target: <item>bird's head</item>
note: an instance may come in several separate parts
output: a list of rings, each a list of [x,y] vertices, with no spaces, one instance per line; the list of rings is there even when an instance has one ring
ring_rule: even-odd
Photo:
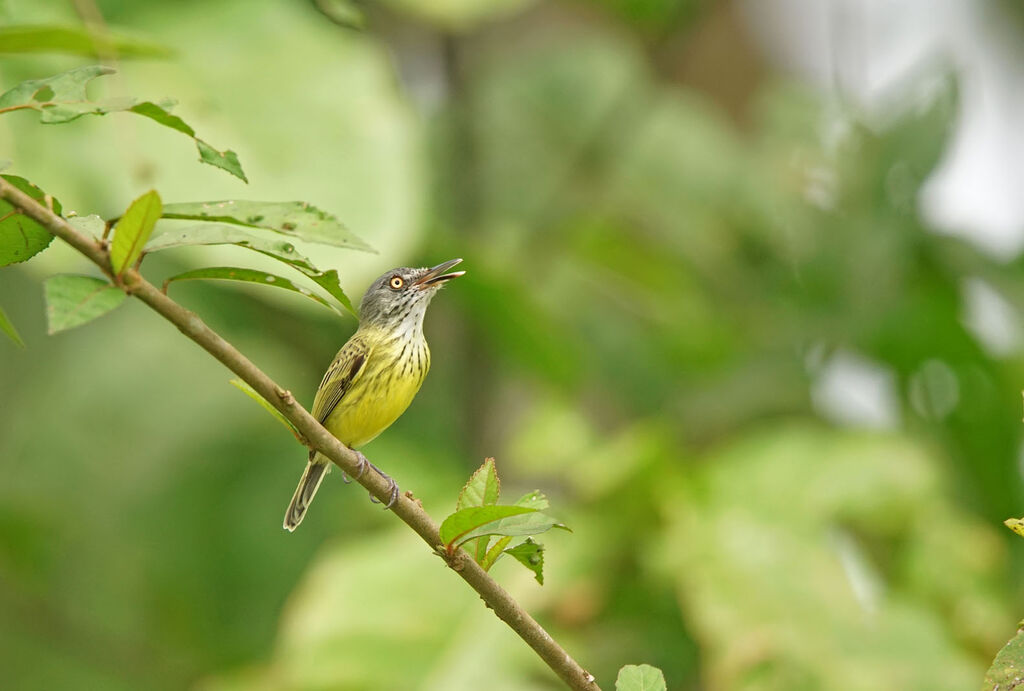
[[[464,275],[464,271],[447,272],[463,260],[453,259],[430,268],[418,268],[402,267],[393,269],[383,274],[374,281],[367,290],[360,305],[360,326],[372,325],[388,328],[396,328],[402,325],[420,327],[427,306],[432,298],[449,280]]]

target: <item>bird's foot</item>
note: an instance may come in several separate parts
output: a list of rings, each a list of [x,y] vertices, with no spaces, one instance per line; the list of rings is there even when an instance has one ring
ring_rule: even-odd
[[[373,464],[367,461],[368,465],[374,470],[383,478],[389,482],[389,500],[384,507],[385,510],[390,509],[398,499],[399,493],[399,487],[393,478],[385,473]],[[371,502],[376,503],[382,503],[377,499],[372,494],[370,497]]]
[[[357,474],[351,479],[343,470],[342,475],[343,481],[347,484],[351,483],[352,479],[358,479],[364,474],[366,469],[368,466],[373,467],[365,456],[360,452],[354,449],[353,452],[357,457],[359,470]]]

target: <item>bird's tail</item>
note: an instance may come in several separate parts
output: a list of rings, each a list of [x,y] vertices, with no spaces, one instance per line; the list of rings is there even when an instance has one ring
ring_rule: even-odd
[[[307,510],[330,467],[329,461],[319,454],[314,454],[308,463],[286,512],[283,524],[284,528],[290,532],[294,531],[302,521]]]

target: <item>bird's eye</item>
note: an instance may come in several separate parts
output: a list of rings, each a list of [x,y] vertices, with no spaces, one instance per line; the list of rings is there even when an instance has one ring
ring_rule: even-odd
[[[396,290],[401,289],[404,285],[404,280],[399,276],[396,275],[390,278],[389,284],[392,289]]]

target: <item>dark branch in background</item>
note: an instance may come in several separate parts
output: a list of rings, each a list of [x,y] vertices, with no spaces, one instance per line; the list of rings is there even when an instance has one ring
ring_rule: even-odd
[[[359,464],[355,453],[340,442],[301,406],[288,391],[281,387],[223,338],[211,329],[194,313],[169,298],[132,268],[125,271],[120,277],[123,289],[156,311],[247,383],[284,415],[306,439],[309,447],[323,453],[351,477],[359,476]],[[449,557],[443,552],[438,526],[409,492],[394,504],[391,511],[417,533],[435,553],[441,554],[449,566],[479,594],[488,607],[524,640],[571,689],[600,691],[595,681],[510,595],[461,549]],[[109,254],[100,241],[79,232],[62,217],[0,178],[0,196],[87,257],[112,279]],[[365,473],[356,480],[378,499],[388,501],[389,483],[376,473]]]

